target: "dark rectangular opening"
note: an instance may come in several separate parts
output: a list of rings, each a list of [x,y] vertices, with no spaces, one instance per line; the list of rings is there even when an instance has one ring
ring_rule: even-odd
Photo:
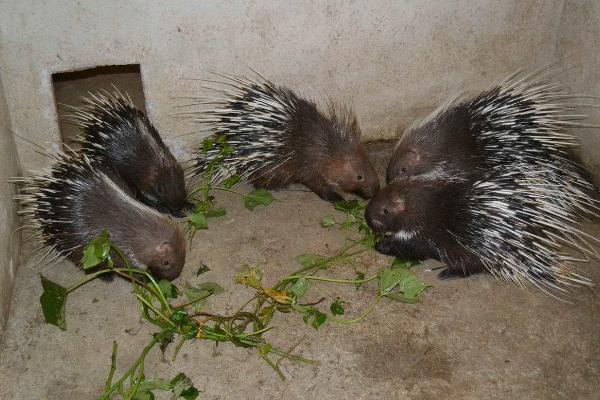
[[[56,73],[52,75],[52,80],[60,134],[63,143],[73,147],[77,147],[72,141],[74,137],[80,134],[80,128],[70,122],[68,116],[70,112],[69,108],[63,105],[76,106],[82,105],[82,97],[86,97],[93,93],[103,90],[112,91],[113,86],[130,96],[134,103],[141,111],[146,112],[145,105],[145,100],[139,64],[129,64],[127,65],[117,65],[101,66],[82,70]]]

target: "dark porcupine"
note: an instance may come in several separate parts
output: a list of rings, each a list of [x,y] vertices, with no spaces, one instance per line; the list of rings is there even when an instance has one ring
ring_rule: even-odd
[[[93,166],[88,157],[60,153],[51,169],[12,180],[20,186],[17,198],[21,205],[20,214],[26,218],[26,226],[34,230],[34,235],[39,236],[42,245],[76,264],[80,263],[85,245],[104,231],[108,231],[110,238],[136,268],[148,270],[157,277],[171,280],[179,276],[185,262],[186,246],[182,231],[165,216],[132,198],[126,185],[111,168]]]
[[[448,268],[442,273],[442,277],[467,275],[485,270],[521,285],[531,283],[543,289],[565,289],[565,285],[592,283],[577,273],[571,263],[577,259],[560,251],[564,246],[589,257],[598,258],[598,240],[583,232],[580,227],[580,217],[597,217],[600,211],[594,188],[583,168],[573,159],[572,152],[578,141],[564,129],[570,126],[589,126],[577,121],[583,117],[572,113],[575,104],[564,104],[563,100],[575,97],[564,92],[559,84],[550,83],[545,76],[538,78],[533,74],[519,79],[515,76],[499,85],[494,85],[475,98],[452,102],[406,132],[388,169],[388,185],[373,198],[366,211],[367,221],[374,230],[393,234],[378,243],[378,250],[384,253],[423,259],[434,258],[445,262]],[[457,149],[456,154],[428,144],[439,141]]]
[[[380,188],[377,175],[370,163],[360,139],[361,133],[356,117],[350,109],[330,104],[327,111],[320,110],[314,102],[300,98],[289,89],[264,79],[256,81],[241,77],[224,77],[225,82],[218,82],[225,87],[219,90],[226,98],[212,102],[213,108],[196,117],[198,121],[207,125],[215,135],[225,136],[229,145],[234,149],[233,153],[225,158],[221,168],[216,174],[215,179],[220,181],[235,173],[255,186],[273,189],[296,183],[304,184],[323,199],[331,201],[341,200],[340,192],[354,193],[368,199]],[[198,153],[193,174],[198,176],[218,154],[218,150],[210,150],[208,154]]]
[[[136,198],[146,204],[162,212],[168,212],[176,216],[182,216],[184,209],[188,208],[183,169],[163,142],[158,132],[145,115],[135,107],[128,95],[124,95],[115,88],[113,93],[102,91],[83,99],[84,105],[80,107],[72,107],[73,111],[72,119],[84,131],[78,140],[82,145],[82,153],[88,156],[96,163],[114,168],[121,177],[135,192]]]

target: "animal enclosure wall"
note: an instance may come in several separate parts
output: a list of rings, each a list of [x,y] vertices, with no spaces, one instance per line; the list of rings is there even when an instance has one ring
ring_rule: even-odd
[[[34,142],[51,151],[62,147],[52,83],[52,74],[110,65],[139,64],[148,114],[179,158],[183,160],[200,137],[187,135],[194,127],[177,116],[184,97],[201,93],[200,84],[189,79],[210,78],[210,71],[238,74],[251,74],[248,65],[272,80],[288,85],[303,94],[322,99],[328,96],[344,99],[355,105],[366,140],[392,138],[415,118],[431,110],[442,101],[460,92],[480,89],[522,67],[533,68],[572,54],[575,68],[565,73],[565,82],[575,90],[600,95],[597,42],[600,7],[595,1],[536,0],[478,1],[383,1],[327,2],[316,0],[296,1],[173,1],[158,3],[143,1],[5,1],[0,2],[0,72],[4,84],[0,86],[1,182],[18,172],[16,153],[24,169],[37,169],[49,163],[28,141]],[[0,187],[3,217],[0,256],[1,323],[4,318],[14,267],[9,260],[15,260],[4,240],[14,228],[15,216],[10,187],[3,183]],[[598,135],[582,133],[585,145],[584,160],[598,168],[596,154],[600,148]]]

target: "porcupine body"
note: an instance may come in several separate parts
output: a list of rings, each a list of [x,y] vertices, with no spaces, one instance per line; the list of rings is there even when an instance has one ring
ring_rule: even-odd
[[[80,263],[85,245],[104,231],[108,232],[110,238],[130,260],[135,268],[148,270],[157,277],[171,280],[179,275],[185,262],[185,241],[182,231],[165,216],[131,197],[128,187],[118,176],[115,171],[108,168],[93,165],[87,156],[78,156],[74,154],[59,154],[50,170],[34,173],[12,180],[20,186],[17,198],[21,205],[20,214],[26,218],[26,225],[33,230],[43,246],[52,250],[76,264]]]
[[[235,173],[257,187],[276,189],[295,183],[303,184],[322,198],[331,201],[341,200],[340,192],[354,193],[369,199],[379,188],[378,179],[360,140],[361,132],[354,112],[344,107],[339,107],[331,103],[327,111],[320,110],[314,102],[300,98],[290,89],[263,79],[254,81],[247,78],[222,76],[224,80],[222,92],[225,98],[217,101],[199,117],[198,121],[207,125],[215,135],[225,136],[229,145],[233,148],[233,154],[226,156],[216,176],[217,182]],[[199,151],[194,170],[195,175],[201,174],[218,154],[218,149],[214,149],[205,154]]]
[[[572,112],[574,105],[565,103],[570,97],[559,85],[533,74],[519,79],[516,75],[499,85],[493,85],[477,97],[452,102],[407,131],[399,144],[388,168],[387,180],[390,184],[375,196],[366,212],[368,222],[376,230],[393,234],[378,244],[380,252],[423,259],[434,258],[445,262],[448,268],[442,273],[442,277],[467,275],[485,270],[521,285],[531,283],[545,290],[562,289],[571,284],[591,284],[589,280],[576,272],[572,264],[575,258],[562,252],[567,247],[587,257],[598,258],[598,240],[580,230],[581,217],[597,217],[599,210],[592,183],[571,154],[578,141],[565,130],[569,126],[586,124],[577,122],[583,117]],[[450,143],[454,137],[457,151],[441,151],[443,147],[429,146],[430,142]]]
[[[180,217],[188,205],[187,201],[183,170],[163,141],[158,132],[145,115],[134,106],[130,98],[115,89],[112,93],[102,91],[83,99],[84,105],[80,107],[73,107],[72,119],[84,132],[78,139],[82,145],[81,151],[95,163],[113,168],[134,191],[137,199],[162,212],[167,212]]]

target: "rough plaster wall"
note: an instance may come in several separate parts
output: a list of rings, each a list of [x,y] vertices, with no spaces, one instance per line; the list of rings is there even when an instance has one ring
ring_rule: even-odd
[[[560,26],[560,32],[558,44],[559,55],[564,58],[575,67],[565,75],[566,83],[573,93],[578,93],[590,95],[600,98],[600,2],[596,0],[566,0]],[[576,130],[581,140],[581,157],[584,162],[597,178],[597,183],[600,183],[600,129],[595,128],[591,129],[581,129]],[[591,122],[600,125],[600,108],[589,108],[584,111],[591,116]],[[588,102],[599,104],[598,100]]]
[[[174,137],[190,131],[190,125],[172,117],[177,112],[175,106],[184,102],[176,97],[197,93],[194,83],[181,78],[207,78],[209,71],[247,73],[246,65],[250,65],[268,77],[312,96],[322,97],[326,94],[354,102],[367,139],[393,136],[396,126],[403,126],[458,91],[479,89],[523,66],[538,66],[556,57],[557,28],[564,0],[542,1],[527,0],[493,1],[383,1],[325,2],[319,0],[289,1],[173,1],[158,3],[143,1],[24,1],[0,0],[0,27],[4,44],[0,54],[5,61],[0,67],[5,77],[5,88],[16,133],[50,148],[59,142],[50,79],[52,72],[110,64],[141,63],[149,115],[166,137]],[[23,168],[35,168],[48,162],[23,141],[18,141]],[[188,145],[199,142],[197,137],[184,136],[174,142]]]
[[[2,81],[0,76],[0,192],[0,340],[6,322],[14,280],[15,270],[18,263],[20,237],[15,231],[18,225],[18,221],[15,204],[12,199],[14,192],[13,187],[6,181],[11,177],[18,175],[19,171],[19,164],[10,124],[10,120],[6,103],[3,93]]]

